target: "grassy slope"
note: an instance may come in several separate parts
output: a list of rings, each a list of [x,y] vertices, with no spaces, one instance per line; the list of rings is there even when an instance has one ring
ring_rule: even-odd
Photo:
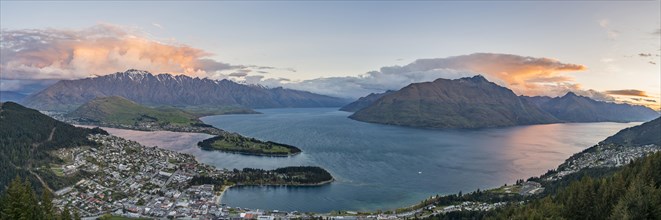
[[[192,123],[201,123],[197,116],[179,109],[162,107],[157,109],[143,106],[122,97],[114,96],[109,97],[103,97],[97,98],[83,105],[74,111],[68,114],[69,117],[80,118],[92,121],[96,121],[108,123],[127,124],[134,124],[137,122],[152,122],[176,124],[188,125]]]
[[[89,102],[70,113],[66,116],[73,118],[77,118],[83,121],[130,125],[147,122],[152,122],[162,124],[169,124],[186,126],[196,124],[204,124],[198,119],[198,115],[213,114],[223,111],[238,110],[235,108],[219,108],[212,110],[195,107],[190,109],[199,113],[195,114],[172,107],[165,107],[151,108],[143,106],[122,97],[116,96],[97,98]],[[300,152],[300,149],[292,146],[270,142],[264,142],[253,138],[249,138],[234,134],[227,133],[204,141],[203,149],[210,150],[219,150],[229,152],[257,155],[280,156],[294,155]]]

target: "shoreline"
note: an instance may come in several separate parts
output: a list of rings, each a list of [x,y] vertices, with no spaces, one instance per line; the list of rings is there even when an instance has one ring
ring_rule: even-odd
[[[206,134],[214,136],[213,138],[220,135],[214,132],[192,131],[171,130],[165,129],[143,129],[135,128],[124,126],[118,126],[106,125],[92,124],[70,123],[72,125],[79,127],[93,128],[97,127],[102,128],[108,128],[130,130],[136,131],[151,132],[159,131],[178,132],[185,133]],[[249,156],[266,157],[275,157],[279,158],[290,157],[298,155],[302,153],[302,151],[299,147],[292,146],[299,150],[298,152],[285,155],[279,154],[252,153],[246,152],[235,151],[218,149],[209,149],[201,147],[197,145],[198,148],[205,151],[217,151],[227,153],[237,154]],[[220,129],[213,127],[213,129],[223,132],[231,133]],[[241,134],[235,133],[239,136]]]

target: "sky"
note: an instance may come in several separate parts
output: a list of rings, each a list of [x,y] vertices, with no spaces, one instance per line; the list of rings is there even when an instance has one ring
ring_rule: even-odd
[[[271,87],[280,86],[342,97],[354,98],[391,89],[398,89],[410,83],[428,81],[438,78],[456,78],[480,74],[520,95],[539,95],[558,96],[570,91],[597,99],[647,105],[658,110],[661,93],[661,1],[587,1],[577,2],[555,1],[433,2],[387,1],[270,2],[154,1],[62,2],[58,1],[32,2],[1,1],[0,6],[1,49],[0,74],[0,90],[31,93],[58,80],[104,75],[133,68],[159,73],[164,72],[216,79],[229,79],[248,84],[260,84]]]

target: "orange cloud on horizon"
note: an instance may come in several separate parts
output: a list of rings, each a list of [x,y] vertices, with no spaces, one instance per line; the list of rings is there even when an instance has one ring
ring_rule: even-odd
[[[645,93],[647,92],[639,90],[633,89],[627,89],[623,90],[611,90],[605,91],[606,94],[615,95],[631,96],[644,97],[650,97]]]
[[[586,70],[586,66],[578,64],[563,63],[557,60],[549,58],[540,58],[521,56],[509,54],[481,53],[437,59],[430,59],[418,60],[413,63],[408,65],[435,66],[437,68],[444,68],[468,71],[484,74],[489,79],[509,88],[521,95],[562,95],[568,91],[579,90],[581,86],[574,81],[573,77],[562,74],[569,72],[578,72]]]
[[[210,73],[223,70],[240,69],[247,67],[238,65],[232,65],[208,59],[212,54],[203,50],[184,45],[177,45],[167,44],[146,38],[118,26],[103,24],[80,30],[29,30],[3,31],[1,36],[3,61],[0,65],[0,70],[4,79],[70,79],[86,77],[92,75],[102,75],[128,69],[142,69],[157,73],[165,72],[169,73],[203,77]]]

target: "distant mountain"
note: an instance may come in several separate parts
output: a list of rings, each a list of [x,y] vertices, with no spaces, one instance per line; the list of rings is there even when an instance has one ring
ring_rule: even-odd
[[[347,100],[303,91],[285,89],[280,87],[271,89],[254,85],[245,85],[226,80],[217,80],[194,78],[188,76],[164,74],[154,75],[145,71],[130,70],[98,77],[75,80],[62,80],[38,93],[26,97],[24,103],[28,106],[42,110],[69,111],[97,97],[116,96],[121,96],[141,104],[151,106],[176,106],[180,107],[201,106],[242,106],[252,108],[308,107],[333,107],[345,105]]]
[[[75,119],[79,121],[88,122],[94,122],[130,125],[141,123],[160,123],[189,125],[198,123],[202,123],[195,115],[178,109],[170,108],[149,108],[119,96],[113,96],[109,97],[99,97],[94,99],[79,107],[75,110],[67,114],[66,117]]]
[[[644,121],[648,121],[653,119],[659,117],[659,113],[647,107],[634,105],[613,103],[609,102],[597,101],[583,96],[579,96],[569,91],[565,96],[553,98],[545,97],[525,97],[530,101],[537,104],[540,108],[562,121],[569,122],[621,122]]]
[[[385,95],[367,107],[355,112],[350,118],[361,121],[405,126],[435,128],[479,128],[551,123],[559,122],[557,119],[526,100],[519,97],[510,90],[490,82],[481,76],[474,76],[455,80],[439,79],[432,82],[418,83],[411,84],[397,91]]]
[[[50,167],[52,163],[57,163],[59,159],[52,156],[48,151],[84,145],[92,146],[96,144],[86,139],[89,134],[97,133],[108,134],[104,131],[99,129],[90,129],[75,127],[47,116],[36,110],[27,108],[12,102],[0,103],[0,172],[0,192],[4,190],[6,185],[17,176],[28,179],[36,186],[41,186],[41,179],[49,188],[58,188],[78,182],[77,177],[60,177],[54,174],[51,169],[40,169],[44,167]]]
[[[0,91],[0,102],[10,102],[8,101],[15,102],[21,102],[27,95],[21,93],[9,91]]]
[[[361,97],[357,100],[353,102],[346,105],[339,109],[341,111],[351,112],[355,112],[366,107],[367,107],[376,101],[380,98],[387,94],[394,92],[393,90],[388,90],[388,91],[381,93],[372,93],[364,97]]]
[[[620,131],[616,134],[604,140],[603,143],[609,143],[622,145],[629,146],[639,146],[644,145],[653,144],[661,146],[661,118],[657,118],[657,119],[644,123],[640,125],[624,129]]]

